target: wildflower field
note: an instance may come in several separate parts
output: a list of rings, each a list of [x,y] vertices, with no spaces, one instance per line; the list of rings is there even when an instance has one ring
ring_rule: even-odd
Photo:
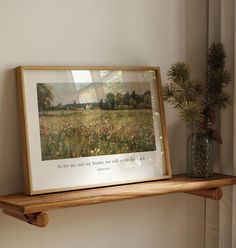
[[[39,117],[40,121],[40,128],[41,146],[42,160],[49,160],[71,158],[128,153],[137,152],[152,151],[156,150],[152,113],[152,109],[124,110],[113,110],[115,111],[97,109],[91,110],[83,110],[77,109],[75,110],[66,110],[50,111],[45,115]]]

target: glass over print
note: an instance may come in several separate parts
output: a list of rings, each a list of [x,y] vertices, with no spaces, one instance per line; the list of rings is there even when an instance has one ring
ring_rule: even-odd
[[[160,98],[159,71],[151,68],[91,68],[51,68],[19,67],[18,72],[21,76],[19,91],[20,97],[23,101],[24,117],[24,127],[26,135],[25,141],[27,150],[25,166],[26,186],[26,192],[32,194],[119,184],[159,179],[171,176],[168,154],[168,146],[164,127],[165,123],[162,102]]]

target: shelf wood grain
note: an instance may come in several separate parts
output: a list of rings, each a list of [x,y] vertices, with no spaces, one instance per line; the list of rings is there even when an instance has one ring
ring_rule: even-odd
[[[215,188],[236,184],[236,176],[231,176],[219,174],[215,174],[213,178],[205,179],[190,178],[183,175],[175,175],[170,179],[158,181],[146,182],[114,186],[80,190],[65,192],[55,193],[33,196],[27,196],[23,194],[17,194],[4,196],[0,196],[0,208],[12,212],[22,214],[30,214],[43,212],[55,209],[79,206],[100,203],[123,200],[142,197],[174,193],[181,192],[199,195],[204,197],[208,197],[212,199],[220,199],[222,192]]]

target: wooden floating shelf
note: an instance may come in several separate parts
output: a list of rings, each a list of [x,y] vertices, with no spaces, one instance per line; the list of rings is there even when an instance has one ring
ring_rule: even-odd
[[[156,181],[128,184],[122,185],[80,190],[31,196],[27,196],[22,193],[12,195],[0,196],[0,207],[4,213],[29,223],[36,226],[43,227],[48,224],[48,215],[44,212],[51,210],[62,208],[71,207],[116,201],[164,194],[177,193],[179,192],[192,194],[216,200],[220,200],[222,196],[222,191],[219,187],[227,186],[236,184],[236,177],[222,174],[215,174],[213,178],[208,179],[190,178],[184,175],[174,175],[171,179]]]

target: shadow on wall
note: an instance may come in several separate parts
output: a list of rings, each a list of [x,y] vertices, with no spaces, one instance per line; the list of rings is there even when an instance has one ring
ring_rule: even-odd
[[[172,141],[170,143],[169,141],[170,154],[172,165],[172,175],[177,174],[186,173],[186,148],[185,150],[186,144],[186,136],[185,123],[184,123],[180,120],[175,122],[169,127],[168,132],[168,140]]]
[[[8,70],[3,70],[0,74],[0,117],[1,121],[0,130],[0,159],[1,163],[0,170],[0,194],[5,194],[18,192],[23,190],[23,172],[21,162],[20,146],[19,125],[19,121],[17,105],[16,85],[15,80],[15,69]]]

